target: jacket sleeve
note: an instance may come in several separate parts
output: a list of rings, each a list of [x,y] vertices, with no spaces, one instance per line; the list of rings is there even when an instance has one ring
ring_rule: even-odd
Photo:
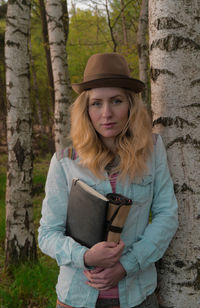
[[[162,257],[168,246],[177,229],[178,224],[177,203],[174,192],[173,183],[169,171],[167,160],[166,151],[161,136],[158,136],[154,151],[155,163],[155,174],[153,188],[153,199],[151,208],[152,214],[152,222],[148,224],[143,234],[136,243],[133,244],[126,254],[121,257],[120,261],[127,273],[127,275],[131,275],[139,270],[143,270],[151,264],[157,261]]]
[[[81,245],[71,238],[64,235],[66,226],[67,205],[68,199],[68,183],[61,164],[59,160],[58,161],[55,153],[51,161],[46,183],[45,190],[45,198],[43,202],[42,209],[42,217],[40,221],[39,234],[38,238],[39,246],[43,253],[48,255],[56,260],[59,266],[64,265],[69,265],[73,267],[81,268],[85,268],[84,261],[84,253],[86,252],[87,248]]]

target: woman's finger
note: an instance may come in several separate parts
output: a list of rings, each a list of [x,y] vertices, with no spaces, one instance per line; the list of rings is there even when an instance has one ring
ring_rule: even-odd
[[[87,278],[89,281],[96,282],[104,280],[102,279],[104,278],[98,275],[93,275],[89,273],[85,273],[84,271],[84,274]]]
[[[101,291],[102,290],[108,290],[113,287],[111,285],[107,285],[100,283],[94,283],[89,281],[87,282],[86,283],[86,284],[92,287]]]

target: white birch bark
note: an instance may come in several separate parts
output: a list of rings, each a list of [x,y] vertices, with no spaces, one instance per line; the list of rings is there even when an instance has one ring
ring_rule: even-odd
[[[30,77],[29,68],[30,64],[28,44],[29,44],[30,22],[31,1],[8,1],[7,20],[5,40],[6,85],[7,105],[7,132],[8,154],[8,166],[6,196],[6,263],[9,264],[36,258],[36,248],[34,232],[33,218],[32,199],[31,195],[32,191],[32,145],[31,141],[32,131],[30,99]]]
[[[56,151],[59,151],[64,148],[68,145],[69,121],[68,108],[72,100],[72,92],[69,78],[67,61],[66,46],[65,25],[64,20],[66,12],[65,13],[63,9],[65,0],[46,0],[46,8],[48,29],[50,49],[52,66],[54,83],[55,99],[54,125],[55,143]]]
[[[200,112],[200,0],[149,0],[149,9],[150,47],[151,78],[153,122],[155,130],[163,136],[167,151],[170,169],[173,179],[179,206],[179,229],[163,259],[159,263],[159,291],[161,307],[169,308],[195,308],[200,307],[200,230],[199,226],[200,216]]]
[[[139,61],[139,76],[140,80],[144,82],[145,86],[145,88],[142,93],[142,99],[145,104],[145,105],[149,106],[149,85],[148,87],[149,81],[149,51],[148,53],[149,48],[147,39],[148,27],[148,0],[142,0],[142,1],[139,20],[138,25],[137,38],[137,42]]]

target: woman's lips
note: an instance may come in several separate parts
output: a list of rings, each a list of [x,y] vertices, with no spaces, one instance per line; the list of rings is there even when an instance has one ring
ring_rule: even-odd
[[[102,126],[106,128],[111,128],[116,124],[113,122],[109,123],[103,123]]]

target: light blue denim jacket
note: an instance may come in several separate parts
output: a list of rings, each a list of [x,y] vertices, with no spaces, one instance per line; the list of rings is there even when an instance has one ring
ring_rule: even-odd
[[[162,257],[176,231],[178,223],[177,218],[177,202],[174,194],[173,185],[169,172],[165,149],[161,138],[159,135],[153,152],[148,162],[148,172],[141,180],[135,180],[130,184],[127,178],[125,185],[117,181],[116,188],[116,192],[124,195],[132,199],[133,203],[123,230],[121,236],[125,244],[125,248],[121,257],[120,261],[128,274],[119,283],[120,307],[125,308],[133,307],[139,304],[156,289],[157,279],[156,269],[154,263]],[[83,273],[85,268],[83,257],[87,249],[86,247],[82,246],[71,238],[64,235],[65,231],[67,210],[68,197],[71,185],[72,179],[77,178],[81,179],[101,193],[106,195],[112,191],[108,177],[104,180],[98,180],[88,169],[81,167],[78,163],[80,158],[74,160],[64,155],[58,159],[55,153],[51,161],[46,184],[46,196],[43,202],[42,213],[39,231],[39,246],[42,251],[56,260],[60,267],[60,271],[56,288],[58,297],[60,301],[74,307],[94,307],[98,296],[98,290],[85,284],[86,278]],[[151,209],[153,222],[149,223],[149,215]]]

